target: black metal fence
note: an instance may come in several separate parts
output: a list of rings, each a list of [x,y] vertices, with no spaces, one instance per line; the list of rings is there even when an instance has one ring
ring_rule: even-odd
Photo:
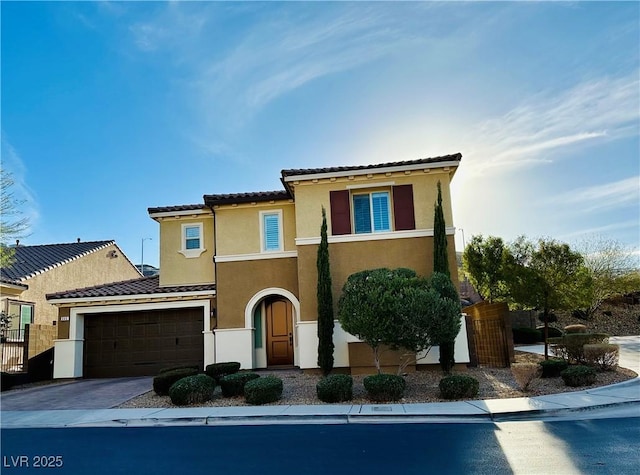
[[[23,330],[4,330],[0,338],[0,351],[1,355],[0,366],[0,371],[5,372],[22,372],[27,370],[28,352],[28,326]]]

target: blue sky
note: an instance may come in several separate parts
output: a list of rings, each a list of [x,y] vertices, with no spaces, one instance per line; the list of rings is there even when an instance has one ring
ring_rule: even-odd
[[[640,244],[640,4],[636,2],[400,3],[368,2],[295,3],[175,2],[1,2],[2,167],[14,173],[16,194],[28,200],[22,208],[32,221],[32,234],[21,242],[28,244],[114,239],[133,262],[140,262],[141,239],[145,237],[145,262],[158,265],[158,225],[148,217],[147,207],[201,203],[203,194],[280,190],[280,170],[407,160],[462,152],[463,160],[453,182],[453,207],[459,248],[475,234],[496,235],[510,241],[519,235],[552,237],[572,244],[597,233],[638,249]]]

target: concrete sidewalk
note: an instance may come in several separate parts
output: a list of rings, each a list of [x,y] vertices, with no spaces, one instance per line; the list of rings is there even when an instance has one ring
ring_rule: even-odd
[[[410,423],[448,421],[480,422],[524,419],[560,415],[599,409],[624,406],[640,417],[640,377],[623,383],[586,390],[528,398],[520,398],[414,404],[346,405],[296,405],[186,408],[112,409],[82,410],[0,411],[1,428],[72,427],[139,427],[175,425],[231,425],[282,424],[331,424],[405,422]],[[621,344],[620,365],[640,373],[640,336],[611,338],[611,342]],[[542,345],[534,345],[517,349],[539,353]]]

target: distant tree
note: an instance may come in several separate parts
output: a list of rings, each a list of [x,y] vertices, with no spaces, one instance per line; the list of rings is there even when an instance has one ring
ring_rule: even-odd
[[[441,183],[438,180],[437,187],[438,191],[437,200],[434,206],[434,249],[433,254],[434,258],[433,267],[433,271],[442,273],[449,276],[450,274],[448,259],[447,244],[446,229],[442,205]]]
[[[9,242],[25,236],[30,226],[29,219],[25,217],[21,217],[23,214],[19,207],[25,202],[16,198],[12,190],[15,183],[12,174],[4,169],[0,169],[0,267],[10,266],[13,261],[14,249],[9,246]]]
[[[539,239],[535,244],[523,237],[519,237],[511,246],[509,258],[505,269],[511,299],[516,303],[524,307],[539,309],[542,313],[544,325],[545,347],[545,359],[548,359],[548,317],[553,310],[571,310],[580,294],[580,289],[584,284],[586,276],[582,257],[579,253],[572,251],[567,244],[548,239]]]
[[[398,369],[398,373],[402,372],[406,365],[415,361],[416,354],[429,349],[432,345],[432,334],[438,327],[438,318],[447,313],[446,308],[452,305],[448,300],[442,299],[434,289],[430,288],[428,280],[416,276],[415,272],[409,269],[389,269],[384,268],[363,271],[350,275],[343,287],[343,291],[338,306],[339,320],[344,330],[356,336],[373,349],[375,369],[381,373],[380,358],[384,347],[406,351],[402,362]],[[406,357],[412,354],[412,361]]]
[[[508,249],[500,237],[489,236],[485,239],[482,235],[475,235],[463,251],[463,270],[471,283],[479,294],[486,300],[493,302],[505,298],[506,289],[505,286],[504,266],[508,253]]]
[[[317,305],[318,321],[317,325],[318,341],[318,365],[325,376],[329,374],[333,368],[334,360],[334,347],[333,338],[334,322],[332,288],[327,231],[326,211],[323,206],[322,212],[321,239],[317,254]]]
[[[584,264],[590,279],[589,285],[584,287],[582,306],[585,308],[587,318],[591,317],[605,300],[640,290],[640,267],[637,254],[617,241],[600,236],[595,236],[581,242],[577,247],[584,260]]]

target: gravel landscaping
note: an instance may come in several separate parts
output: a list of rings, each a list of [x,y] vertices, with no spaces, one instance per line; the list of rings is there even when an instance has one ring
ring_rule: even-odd
[[[465,368],[459,371],[474,377],[479,381],[480,387],[477,399],[487,399],[527,397],[580,390],[626,381],[637,376],[635,372],[620,368],[615,371],[598,373],[596,382],[592,385],[579,388],[566,387],[561,378],[537,378],[531,384],[528,391],[524,392],[519,389],[509,368]],[[284,381],[283,397],[272,405],[294,405],[325,404],[316,397],[316,385],[321,376],[291,369],[279,371],[255,371],[261,375],[274,374]],[[440,402],[438,385],[443,374],[437,369],[406,374],[407,387],[404,398],[398,403]],[[164,408],[175,407],[167,396],[158,396],[152,390],[119,406],[119,408]],[[212,400],[196,406],[201,407],[232,406],[243,406],[247,405],[243,397],[224,398],[218,386]],[[354,376],[353,400],[341,404],[370,404],[362,383],[363,376]],[[541,361],[543,356],[516,351],[516,363]]]

